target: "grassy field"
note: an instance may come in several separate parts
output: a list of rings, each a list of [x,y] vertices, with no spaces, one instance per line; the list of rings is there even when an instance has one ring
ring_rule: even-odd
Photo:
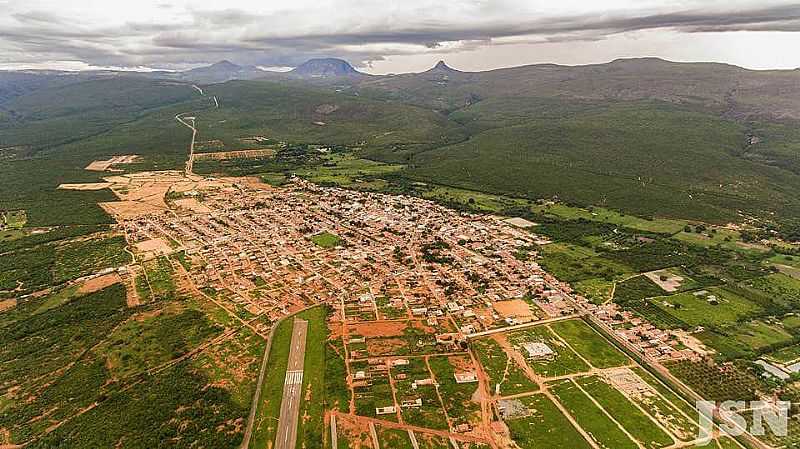
[[[666,312],[693,326],[702,326],[723,325],[736,322],[762,312],[761,307],[745,298],[727,289],[721,288],[709,288],[702,294],[698,292],[677,294],[666,297],[654,298],[652,302]],[[716,301],[708,297],[715,297]]]
[[[554,323],[549,326],[553,331],[566,341],[573,349],[591,364],[594,368],[610,368],[624,365],[633,362],[602,336],[581,320],[571,320]]]
[[[647,448],[655,449],[664,447],[673,444],[673,439],[668,433],[661,429],[651,417],[638,408],[619,391],[595,376],[590,376],[577,379],[576,383],[593,398],[612,416],[637,440]]]
[[[357,158],[349,154],[333,154],[323,159],[323,163],[308,169],[296,170],[296,174],[315,183],[323,185],[337,185],[347,187],[352,186],[359,180],[371,177],[377,177],[391,173],[394,173],[402,169],[402,165],[390,164],[386,164],[369,160]]]
[[[779,363],[788,364],[793,363],[800,360],[800,344],[796,344],[782,348],[768,354],[767,358],[771,360]]]
[[[633,271],[631,268],[603,257],[598,253],[586,247],[563,243],[552,243],[541,248],[541,265],[548,271],[560,279],[570,282],[600,279],[607,281],[613,280]]]
[[[599,408],[578,387],[572,380],[567,379],[553,383],[550,389],[561,403],[575,419],[580,426],[590,435],[601,448],[608,449],[633,449],[638,446]]]
[[[707,330],[696,335],[703,343],[717,351],[718,357],[727,360],[741,358],[752,359],[777,347],[781,347],[795,342],[799,339],[788,331],[782,325],[769,323],[759,320],[754,320],[747,322],[733,324],[711,330]]]
[[[545,377],[552,377],[579,373],[588,371],[590,368],[569,346],[562,341],[546,326],[539,326],[521,331],[513,332],[508,334],[508,339],[516,345],[522,354],[526,354],[525,349],[521,346],[527,342],[541,342],[547,344],[555,353],[555,358],[538,360],[528,359],[527,364],[538,374]]]
[[[500,345],[491,338],[485,338],[472,341],[471,345],[486,374],[490,381],[490,386],[493,392],[497,392],[499,387],[499,394],[504,396],[537,390],[538,386],[528,378],[519,366],[512,360],[507,355]]]
[[[535,207],[531,209],[533,212],[569,220],[578,219],[582,219],[612,224],[633,229],[657,233],[673,234],[684,228],[688,222],[683,220],[668,219],[662,218],[646,219],[631,215],[623,214],[617,211],[606,208],[598,207],[592,207],[591,210],[567,205],[559,203]]]
[[[604,303],[612,299],[613,281],[609,281],[604,279],[586,279],[572,284],[575,291],[588,299],[593,303],[598,304]]]
[[[590,449],[589,445],[550,399],[543,395],[539,394],[518,399],[529,409],[530,415],[524,418],[512,419],[506,421],[514,441],[523,449],[549,449],[557,447],[567,447],[577,449]]]
[[[336,247],[342,243],[342,239],[336,235],[328,232],[322,232],[311,237],[311,241],[323,248],[327,249]]]
[[[480,405],[472,400],[473,395],[478,387],[478,383],[470,383],[460,384],[456,383],[454,376],[455,370],[451,357],[430,357],[429,362],[430,368],[436,381],[439,385],[438,389],[443,401],[445,408],[453,426],[466,423],[474,425],[480,420],[479,414],[480,410]]]

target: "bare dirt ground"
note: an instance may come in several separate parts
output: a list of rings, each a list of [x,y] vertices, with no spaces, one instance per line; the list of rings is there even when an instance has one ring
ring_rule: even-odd
[[[249,149],[245,150],[231,151],[200,153],[195,153],[194,158],[197,160],[212,160],[235,159],[242,159],[259,158],[270,157],[274,155],[275,151],[271,149]]]
[[[152,259],[158,256],[172,254],[172,249],[168,242],[162,238],[153,239],[142,241],[133,245],[142,260],[144,261]]]
[[[113,184],[106,182],[100,182],[98,183],[78,183],[72,184],[66,183],[58,185],[58,189],[67,190],[76,190],[87,191],[100,190],[110,188]]]
[[[680,330],[674,330],[673,333],[680,341],[683,344],[696,352],[703,355],[707,355],[713,352],[698,339],[684,331]]]
[[[207,206],[201,203],[195,198],[184,198],[173,201],[177,207],[189,210],[196,213],[209,213],[213,211]]]
[[[85,169],[91,171],[108,171],[113,165],[122,164],[127,164],[135,162],[139,157],[136,155],[123,155],[119,156],[114,156],[107,160],[96,160],[90,163]]]
[[[101,207],[118,219],[131,219],[143,215],[168,210],[164,197],[170,189],[180,189],[180,191],[186,191],[196,188],[202,177],[184,177],[180,171],[160,171],[158,172],[144,172],[105,177],[105,181],[112,184],[110,188],[120,201],[99,203]]]
[[[405,340],[398,338],[384,338],[382,339],[377,339],[367,340],[367,351],[371,357],[382,356],[400,353],[406,349],[407,344]]]
[[[161,208],[151,205],[134,201],[120,201],[118,202],[107,202],[99,203],[99,206],[112,216],[125,220],[135,218],[141,216],[166,210]]]
[[[515,299],[513,300],[493,302],[494,309],[502,316],[507,317],[527,318],[532,319],[536,318],[526,301],[519,299]]]
[[[121,280],[120,276],[116,273],[109,274],[93,278],[88,280],[81,285],[78,290],[78,294],[86,294],[98,291],[122,281]]]
[[[682,276],[676,275],[665,270],[659,270],[646,273],[645,276],[658,285],[666,292],[674,292],[680,288],[684,279]],[[667,277],[662,281],[661,276]]]
[[[520,228],[529,228],[535,226],[537,224],[519,217],[514,217],[503,220],[504,222]]]
[[[1,312],[12,309],[12,308],[16,307],[17,303],[17,299],[6,299],[4,300],[0,300],[0,312]]]
[[[407,326],[407,323],[400,321],[393,321],[389,322],[369,322],[351,325],[348,328],[348,333],[360,335],[366,337],[393,337],[402,335]]]

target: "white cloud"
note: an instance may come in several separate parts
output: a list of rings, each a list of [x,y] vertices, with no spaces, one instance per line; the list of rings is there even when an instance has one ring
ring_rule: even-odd
[[[407,0],[403,2],[378,2],[362,0],[328,0],[258,1],[228,0],[223,4],[208,0],[182,0],[108,1],[6,0],[0,22],[0,66],[42,65],[51,62],[76,61],[87,66],[111,66],[180,68],[225,59],[264,66],[292,66],[312,56],[341,56],[358,65],[370,64],[373,71],[406,71],[444,55],[451,60],[464,61],[465,68],[487,68],[542,61],[544,55],[554,62],[594,62],[624,56],[660,56],[677,59],[726,61],[753,67],[800,67],[800,55],[795,50],[800,31],[800,5],[782,1],[734,0],[606,0],[602,2],[571,0]]]

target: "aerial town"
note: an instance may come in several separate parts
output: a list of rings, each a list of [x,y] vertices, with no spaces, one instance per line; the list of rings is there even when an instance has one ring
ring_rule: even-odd
[[[278,189],[242,184],[213,184],[212,190],[183,192],[185,199],[176,200],[177,210],[145,214],[122,222],[128,239],[146,257],[182,250],[195,262],[188,274],[199,289],[210,288],[247,316],[268,315],[272,320],[315,303],[330,303],[346,321],[370,321],[403,318],[423,320],[449,330],[439,337],[458,340],[546,320],[590,314],[617,331],[618,335],[653,359],[694,357],[692,350],[676,350],[676,338],[610,303],[598,306],[573,293],[570,287],[546,273],[536,262],[534,245],[548,242],[526,229],[534,225],[527,220],[460,213],[420,198],[362,192],[319,186],[295,177],[291,187]]]

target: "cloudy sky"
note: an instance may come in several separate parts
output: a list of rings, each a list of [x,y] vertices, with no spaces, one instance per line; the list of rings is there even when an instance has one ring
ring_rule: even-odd
[[[800,68],[800,2],[761,0],[411,0],[396,1],[338,0],[247,1],[171,0],[0,0],[0,68],[82,68],[105,67],[182,69],[226,59],[239,63],[275,68],[293,66],[311,57],[329,56],[342,57],[368,73],[420,71],[428,68],[441,58],[460,70],[479,70],[541,62],[576,64],[604,62],[620,57],[656,56],[679,61],[717,61],[755,68]]]

